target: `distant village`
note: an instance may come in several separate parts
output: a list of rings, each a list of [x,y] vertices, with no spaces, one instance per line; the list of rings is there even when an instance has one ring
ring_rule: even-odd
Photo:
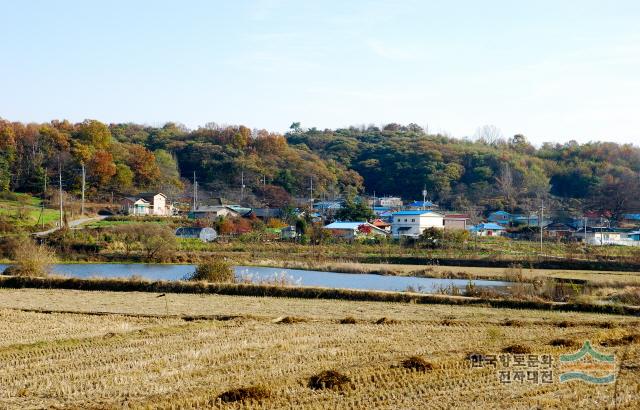
[[[253,208],[225,202],[222,198],[210,198],[206,204],[200,204],[194,197],[172,202],[162,192],[150,192],[122,198],[119,213],[132,216],[187,217],[194,221],[194,225],[178,228],[175,235],[186,238],[196,238],[206,241],[216,240],[218,234],[213,228],[204,226],[201,222],[226,219],[255,218],[265,221],[272,219],[286,220],[287,213],[298,218],[305,218],[316,224],[321,224],[333,237],[350,241],[365,237],[418,238],[429,228],[448,230],[467,230],[470,235],[478,237],[505,237],[518,240],[553,240],[567,242],[579,242],[591,245],[609,245],[640,246],[640,214],[625,214],[622,220],[614,224],[608,212],[586,212],[582,215],[558,218],[540,213],[519,214],[498,210],[474,219],[464,213],[441,210],[438,205],[428,200],[406,201],[398,197],[360,197],[359,201],[365,201],[374,217],[368,220],[338,220],[336,216],[345,204],[345,200],[318,200],[300,199],[298,206],[290,209],[278,208]],[[279,228],[280,238],[287,240],[295,239],[300,233],[294,225]]]

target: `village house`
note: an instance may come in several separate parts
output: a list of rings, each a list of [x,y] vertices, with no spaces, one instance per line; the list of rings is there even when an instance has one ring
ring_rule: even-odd
[[[222,206],[216,205],[214,206],[200,206],[195,209],[190,211],[189,218],[194,219],[210,219],[212,220],[222,218],[234,218],[241,217],[241,214],[233,209],[227,206]]]
[[[610,226],[611,213],[607,211],[588,211],[583,214],[583,217],[578,220],[578,228],[584,228],[585,224],[588,227],[599,227]]]
[[[372,226],[373,225],[380,229],[381,229],[389,233],[391,232],[391,224],[381,219],[376,219],[371,222]]]
[[[213,228],[207,227],[181,227],[176,230],[175,234],[177,238],[192,239],[198,239],[203,242],[212,242],[218,237],[217,232]]]
[[[162,193],[142,193],[135,196],[130,196],[126,197],[121,200],[121,212],[126,215],[143,216],[151,215],[154,216],[174,216],[174,207],[170,204],[168,204],[166,196]]]
[[[506,231],[505,227],[496,223],[490,222],[486,223],[483,223],[470,227],[469,230],[471,233],[477,236],[502,236]]]
[[[624,214],[622,217],[621,223],[628,226],[632,226],[635,227],[640,226],[640,214],[636,213],[632,213],[634,214]]]
[[[511,222],[511,214],[508,212],[504,211],[500,210],[502,211],[497,211],[490,213],[487,219],[490,222],[506,226]]]
[[[137,196],[147,201],[150,205],[149,214],[156,216],[173,216],[173,207],[169,204],[167,204],[167,198],[165,194],[158,192],[145,192],[140,194]]]
[[[427,200],[428,201],[415,201],[407,205],[407,208],[411,210],[432,210],[438,207],[438,205],[437,205],[432,202]]]
[[[313,209],[316,210],[325,212],[328,211],[336,211],[343,208],[342,203],[341,201],[319,201],[313,204]]]
[[[457,229],[464,230],[468,228],[470,224],[469,222],[470,220],[468,216],[463,214],[446,214],[443,219],[443,223],[444,229],[450,230]]]
[[[283,218],[283,210],[280,208],[252,208],[252,212],[255,217],[264,221],[265,220],[275,218]]]
[[[569,240],[573,235],[576,231],[576,228],[568,224],[557,222],[553,223],[549,224],[544,227],[544,233],[548,236],[560,240]]]
[[[627,233],[627,236],[632,242],[634,246],[640,246],[640,231],[635,231]]]
[[[579,229],[572,235],[577,239],[589,245],[624,245],[628,246],[632,245],[632,240],[626,232],[606,227],[587,227],[585,233],[585,229]]]
[[[150,208],[151,206],[149,202],[142,198],[136,197],[126,197],[121,200],[121,212],[126,215],[141,216],[145,216],[150,214]]]
[[[540,219],[538,215],[534,214],[525,215],[517,214],[512,214],[510,220],[511,224],[514,226],[536,226],[536,227],[540,225],[539,219]],[[544,225],[546,220],[546,217],[542,224]]]
[[[329,230],[334,237],[351,240],[364,236],[376,235],[379,236],[386,236],[387,232],[367,222],[342,222],[336,221],[322,228]]]
[[[429,210],[407,210],[393,213],[392,216],[392,236],[398,238],[403,236],[410,237],[419,237],[425,229],[434,227],[442,229],[444,226],[444,219],[442,214]]]
[[[285,240],[296,239],[299,235],[295,226],[286,226],[281,229],[280,234],[280,238]]]
[[[403,206],[403,202],[401,198],[399,197],[379,197],[381,198],[376,198],[374,203],[374,207],[391,208],[400,208]]]

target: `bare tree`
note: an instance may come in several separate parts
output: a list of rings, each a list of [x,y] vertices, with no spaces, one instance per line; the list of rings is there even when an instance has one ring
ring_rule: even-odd
[[[496,185],[499,191],[504,198],[509,210],[513,210],[515,206],[518,194],[518,189],[511,167],[508,163],[504,163],[501,168],[499,174],[496,178]]]
[[[500,143],[506,142],[500,129],[494,125],[484,125],[484,126],[477,128],[475,135],[476,139],[490,145],[496,145]]]

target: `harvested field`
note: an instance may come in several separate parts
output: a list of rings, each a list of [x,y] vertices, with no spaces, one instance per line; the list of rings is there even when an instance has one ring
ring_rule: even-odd
[[[355,409],[388,408],[614,408],[614,392],[618,409],[635,409],[640,392],[640,342],[631,336],[639,325],[637,318],[622,316],[458,306],[209,295],[136,293],[0,288],[0,408],[136,408],[209,407],[226,409],[253,408],[351,408]],[[514,382],[501,384],[495,367],[473,368],[468,356],[498,354],[511,345],[531,346],[532,355],[574,353],[576,348],[551,345],[554,339],[590,340],[599,351],[625,358],[616,385],[594,385],[578,381],[560,383],[555,373],[553,383]],[[340,389],[310,389],[309,379],[326,371],[336,371],[350,380]],[[406,360],[420,356],[432,366],[426,371],[402,365]],[[78,313],[40,313],[36,310],[74,311]],[[629,343],[602,345],[608,341],[629,339]],[[346,317],[356,318],[356,324],[339,324]],[[383,326],[374,323],[385,316],[390,322]],[[282,324],[283,316],[301,319]],[[519,320],[519,326],[504,325],[509,320]],[[573,324],[565,327],[556,326],[563,321]],[[189,315],[192,320],[183,320],[178,315]],[[226,315],[228,320],[212,320]]]

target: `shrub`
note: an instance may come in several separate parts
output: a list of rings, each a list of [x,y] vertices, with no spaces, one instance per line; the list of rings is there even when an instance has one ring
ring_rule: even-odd
[[[261,400],[269,397],[271,393],[267,389],[261,386],[252,386],[250,387],[233,389],[225,392],[219,395],[218,397],[222,402],[226,403],[249,400]]]
[[[16,262],[15,264],[6,269],[4,273],[8,275],[21,276],[48,276],[50,265],[56,262],[53,250],[44,245],[38,245],[29,238],[20,238],[14,245],[12,251],[12,257]]]
[[[621,291],[616,293],[609,297],[609,300],[615,303],[619,303],[623,304],[630,305],[640,306],[640,287],[627,287]]]
[[[308,387],[315,390],[324,389],[339,389],[344,387],[350,383],[351,379],[347,376],[337,371],[333,370],[327,370],[311,377],[308,383]]]
[[[529,346],[522,345],[518,344],[514,344],[506,347],[502,349],[503,354],[504,353],[517,354],[530,354],[532,350]]]
[[[349,316],[344,318],[339,321],[340,324],[356,324],[357,322],[357,320],[353,317]]]
[[[222,283],[231,283],[235,282],[235,276],[234,271],[231,265],[223,259],[211,258],[197,265],[195,272],[188,277],[187,280],[200,281],[204,281]]]
[[[401,366],[408,369],[425,372],[433,369],[433,365],[425,360],[425,359],[419,356],[412,356],[402,361]]]
[[[577,341],[570,339],[559,338],[551,340],[549,344],[552,346],[563,347],[574,347],[578,345]]]
[[[640,343],[640,334],[630,334],[617,339],[610,339],[604,340],[600,345],[610,347],[620,346],[624,346],[632,344]]]
[[[576,323],[567,321],[565,320],[566,321],[557,322],[555,325],[556,327],[563,328],[573,327],[576,326]]]
[[[306,319],[290,316],[280,318],[276,319],[275,323],[286,324],[292,324],[306,322]]]
[[[166,226],[154,223],[133,223],[115,227],[112,231],[115,237],[121,239],[125,247],[126,256],[128,257],[133,250],[139,248],[144,252],[147,259],[152,260],[161,260],[169,258],[173,255],[178,246],[178,242],[172,229]]]
[[[396,324],[397,322],[396,320],[387,318],[385,317],[383,317],[375,321],[375,324],[387,325]]]
[[[503,323],[504,326],[517,327],[521,327],[523,326],[523,322],[520,321],[515,319],[506,319]]]

